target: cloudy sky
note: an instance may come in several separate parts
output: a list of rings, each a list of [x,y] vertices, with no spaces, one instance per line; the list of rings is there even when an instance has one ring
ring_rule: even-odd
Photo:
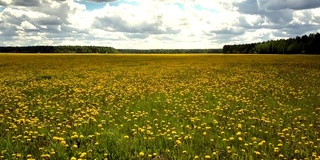
[[[154,48],[221,48],[225,44],[233,44],[257,42],[267,40],[294,37],[306,34],[320,32],[320,0],[0,0],[0,46],[50,45],[86,45],[109,46],[117,48],[139,48],[143,49]]]

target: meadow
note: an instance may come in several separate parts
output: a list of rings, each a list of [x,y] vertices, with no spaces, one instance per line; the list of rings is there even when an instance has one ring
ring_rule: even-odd
[[[118,160],[132,159],[136,160],[203,159],[320,159],[320,56],[296,55],[66,55],[47,55],[1,54],[0,62],[0,159],[105,159]]]

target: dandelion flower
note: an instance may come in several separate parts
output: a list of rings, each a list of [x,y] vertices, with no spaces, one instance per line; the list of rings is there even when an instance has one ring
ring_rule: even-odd
[[[139,155],[139,156],[143,157],[145,155],[144,152],[140,152]]]

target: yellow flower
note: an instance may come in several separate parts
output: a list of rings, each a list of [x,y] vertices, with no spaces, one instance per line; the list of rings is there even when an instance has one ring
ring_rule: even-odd
[[[50,158],[50,155],[48,154],[43,154],[42,153],[41,158]]]
[[[62,140],[64,141],[61,141],[62,146],[63,145],[66,145],[66,141]]]
[[[78,135],[74,134],[76,135],[71,136],[72,139],[77,139],[78,137]]]
[[[77,160],[77,158],[73,157],[72,156],[70,160]]]
[[[253,152],[257,155],[260,155],[261,153],[257,151],[255,151]]]
[[[200,157],[196,155],[194,158],[195,159],[199,159]]]
[[[277,152],[275,153],[279,152],[279,148],[277,147],[275,147],[274,150],[274,152]]]
[[[84,158],[87,154],[86,152],[82,152],[80,155],[80,158]]]
[[[207,156],[206,154],[205,159],[210,159],[211,158],[208,154]]]
[[[128,139],[129,137],[130,136],[126,135],[125,134],[124,139]]]
[[[188,152],[185,150],[183,150],[182,153],[185,154]]]
[[[143,157],[145,155],[144,152],[140,152],[139,155],[139,156]]]

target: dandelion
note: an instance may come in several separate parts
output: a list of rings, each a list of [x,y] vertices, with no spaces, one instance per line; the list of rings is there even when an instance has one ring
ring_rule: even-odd
[[[71,147],[74,148],[75,148],[75,149],[79,147],[75,144]]]
[[[42,153],[41,158],[50,158],[50,155],[48,154],[43,154]]]
[[[77,158],[75,157],[71,157],[70,160],[77,160]]]
[[[210,159],[211,158],[208,154],[207,156],[206,154],[205,159]]]
[[[82,152],[80,155],[80,158],[85,158],[87,154],[86,152]]]
[[[141,157],[143,157],[145,155],[144,152],[140,152],[139,155]]]
[[[66,140],[65,142],[64,140],[60,142],[62,146],[63,145],[66,146],[67,145]]]

